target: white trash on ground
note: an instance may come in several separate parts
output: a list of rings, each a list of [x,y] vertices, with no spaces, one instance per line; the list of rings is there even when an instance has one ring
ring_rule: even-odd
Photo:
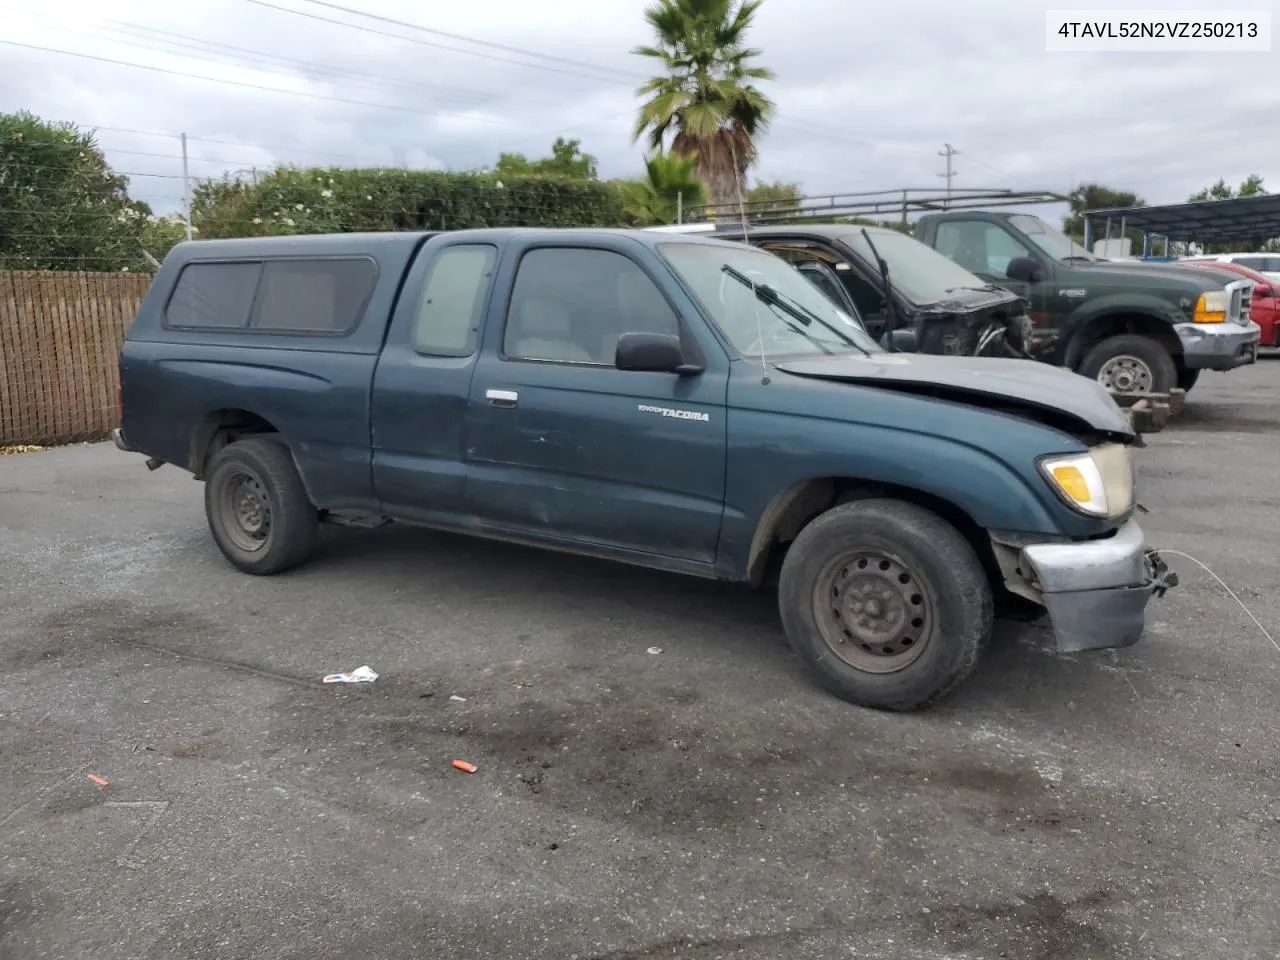
[[[336,673],[327,675],[322,678],[322,683],[348,683],[371,682],[378,678],[378,674],[366,664],[348,673]]]

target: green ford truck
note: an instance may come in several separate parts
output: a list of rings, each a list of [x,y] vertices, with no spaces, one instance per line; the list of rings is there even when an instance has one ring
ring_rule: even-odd
[[[924,215],[915,225],[914,237],[982,279],[1012,291],[1027,301],[1033,326],[1029,351],[1035,358],[1069,368],[1097,380],[1115,394],[1165,394],[1174,388],[1190,390],[1203,370],[1225,371],[1256,362],[1261,329],[1250,320],[1251,284],[1245,277],[1229,282],[1201,271],[1137,262],[1108,261],[1095,256],[1038,217],[1023,213],[963,210]]]

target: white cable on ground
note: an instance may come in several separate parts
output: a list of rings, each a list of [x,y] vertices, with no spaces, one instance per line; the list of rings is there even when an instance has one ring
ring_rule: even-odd
[[[1168,554],[1182,557],[1195,563],[1213,578],[1244,611],[1276,650],[1280,653],[1280,645],[1272,636],[1252,612],[1228,585],[1204,563],[1189,554],[1176,550],[1158,547],[1157,552],[1162,556]]]

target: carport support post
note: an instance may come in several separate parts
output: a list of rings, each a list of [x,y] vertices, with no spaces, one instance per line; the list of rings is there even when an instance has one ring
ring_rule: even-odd
[[[184,131],[181,135],[182,162],[183,194],[185,229],[185,236],[187,241],[192,241],[193,233],[191,218],[191,205],[188,160],[187,137]]]

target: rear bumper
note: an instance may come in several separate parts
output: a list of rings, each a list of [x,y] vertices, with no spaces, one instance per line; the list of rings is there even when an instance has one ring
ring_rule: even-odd
[[[1153,550],[1146,549],[1143,532],[1135,520],[1130,520],[1110,539],[1078,542],[1034,544],[1024,547],[1021,554],[1042,593],[1044,605],[1049,615],[1059,651],[1066,652],[1122,647],[1136,643],[1144,631],[1146,606],[1153,595],[1163,595],[1166,590],[1177,585],[1177,577]]]
[[[1186,323],[1176,324],[1175,329],[1182,345],[1184,365],[1189,369],[1229,370],[1256,362],[1257,350],[1261,337],[1261,327],[1252,322],[1246,327],[1235,324],[1204,324]]]

